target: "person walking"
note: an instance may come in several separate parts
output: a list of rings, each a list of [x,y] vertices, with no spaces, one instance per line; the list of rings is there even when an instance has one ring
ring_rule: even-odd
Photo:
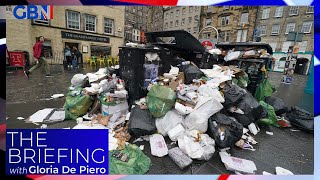
[[[64,49],[64,54],[66,58],[67,63],[67,67],[70,68],[72,67],[72,55],[71,50],[69,46],[66,46],[65,51]]]
[[[45,39],[43,38],[45,37],[41,36],[40,35],[39,40],[33,47],[33,53],[36,63],[36,65],[32,67],[32,68],[27,71],[24,71],[25,75],[29,78],[30,74],[35,70],[42,66],[45,68],[46,76],[47,77],[52,77],[50,73],[50,70],[49,65],[45,57],[44,52],[44,47],[43,43]]]

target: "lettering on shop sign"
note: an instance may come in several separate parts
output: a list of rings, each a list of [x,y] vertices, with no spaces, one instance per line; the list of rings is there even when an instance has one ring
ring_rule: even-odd
[[[104,37],[88,35],[83,34],[73,33],[62,31],[61,34],[62,38],[72,39],[81,40],[90,41],[101,42],[110,43],[110,38],[108,37]]]

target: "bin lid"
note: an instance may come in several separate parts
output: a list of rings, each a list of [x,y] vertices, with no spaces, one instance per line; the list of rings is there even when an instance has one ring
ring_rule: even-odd
[[[252,47],[256,47],[266,49],[269,54],[272,55],[273,55],[273,51],[271,46],[270,45],[266,43],[254,42],[236,42],[228,43],[220,42],[216,44],[216,47],[219,48],[226,49],[224,50],[235,48],[241,48]]]
[[[153,44],[153,45],[175,50],[184,51],[188,51],[197,52],[201,53],[206,52],[206,48],[192,35],[186,31],[182,30],[172,30],[174,31],[170,31],[150,32],[146,33],[147,42]],[[169,37],[173,38],[173,40],[169,42],[165,42],[159,38],[167,38],[165,37]]]

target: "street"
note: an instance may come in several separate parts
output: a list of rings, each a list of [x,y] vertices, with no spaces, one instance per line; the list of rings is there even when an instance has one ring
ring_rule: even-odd
[[[97,69],[86,65],[78,70],[67,70],[61,65],[54,65],[50,67],[54,77],[50,78],[46,78],[42,69],[34,72],[28,80],[21,69],[7,71],[6,75],[7,89],[6,105],[7,124],[7,128],[37,128],[41,127],[31,123],[26,123],[22,120],[17,120],[17,117],[27,118],[38,110],[46,108],[61,108],[64,104],[65,98],[46,100],[54,94],[66,94],[70,81],[74,74],[79,73],[95,72]],[[275,167],[279,166],[289,170],[296,174],[313,174],[314,160],[314,139],[313,134],[309,134],[299,131],[292,131],[289,129],[283,129],[272,127],[269,128],[265,127],[254,137],[258,144],[253,146],[257,151],[241,150],[235,147],[231,152],[232,156],[252,160],[256,165],[258,170],[255,174],[260,174],[264,171],[275,174]],[[144,141],[135,143],[139,146],[144,145],[144,153],[151,158],[152,164],[148,174],[211,174],[234,173],[226,170],[217,153],[217,148],[215,155],[208,161],[196,161],[189,167],[184,170],[180,170],[167,155],[161,159],[151,155],[149,142]],[[308,76],[300,75],[294,75],[293,84],[289,85],[280,84],[281,73],[274,72],[269,74],[269,81],[276,86],[277,90],[274,95],[283,99],[288,106],[299,106],[313,113],[313,97],[304,93],[304,89]],[[49,125],[48,128],[59,128],[72,127],[76,125],[76,121],[65,121],[60,123]],[[273,132],[273,135],[269,135],[264,132],[267,130]],[[166,138],[168,147],[170,150],[170,140]],[[131,138],[130,142],[135,140]]]

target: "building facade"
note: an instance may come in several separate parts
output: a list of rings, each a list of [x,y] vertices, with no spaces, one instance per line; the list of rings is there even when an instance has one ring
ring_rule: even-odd
[[[164,10],[164,22],[163,24],[164,28],[163,29],[167,31],[170,30],[183,30],[187,31],[191,34],[196,37],[198,37],[199,28],[200,24],[200,17],[201,7],[199,6],[178,6],[176,7],[166,7]]]
[[[54,19],[48,20],[19,20],[12,18],[11,8],[7,8],[7,29],[6,33],[8,50],[13,51],[17,50],[29,52],[31,63],[34,61],[33,54],[33,47],[40,35],[45,37],[44,47],[46,58],[57,60],[61,63],[64,58],[63,51],[66,46],[73,47],[77,47],[83,55],[83,60],[92,56],[107,55],[117,56],[119,51],[118,47],[123,45],[124,7],[118,6],[56,6],[54,9]]]
[[[152,6],[148,11],[148,18],[147,31],[150,32],[163,31],[164,15],[164,10],[163,6]]]
[[[300,32],[304,33],[302,42],[295,43],[300,46],[300,52],[312,52],[314,49],[314,31],[313,27],[314,21],[314,7],[312,6],[264,6],[260,6],[258,16],[256,27],[260,30],[261,42],[267,43],[271,45],[274,51],[279,52],[288,52],[288,47],[294,45],[294,41],[287,41],[287,38],[290,31]]]
[[[253,37],[254,31],[257,12],[258,8],[254,6],[204,6],[201,11],[201,29],[208,26],[212,26],[216,28],[219,32],[219,37],[218,42],[244,42],[253,41]],[[200,35],[200,39],[206,39],[217,38],[216,31],[211,28],[206,28]]]
[[[146,32],[147,30],[148,17],[148,13],[149,7],[147,6],[125,6],[125,41],[136,42],[141,42],[141,41],[140,37],[137,41],[136,36],[137,38],[136,32]],[[140,34],[139,37],[141,36]]]

